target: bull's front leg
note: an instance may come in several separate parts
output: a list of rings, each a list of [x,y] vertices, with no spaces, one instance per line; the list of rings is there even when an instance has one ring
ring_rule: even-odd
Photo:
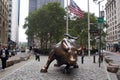
[[[72,67],[76,68],[79,68],[78,64],[77,63]]]
[[[42,72],[46,73],[48,69],[51,62],[55,59],[54,54],[52,51],[50,55],[48,58],[46,65],[42,68],[40,72]]]

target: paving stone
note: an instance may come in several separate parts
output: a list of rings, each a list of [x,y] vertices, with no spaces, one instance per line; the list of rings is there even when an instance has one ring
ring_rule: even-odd
[[[0,80],[108,80],[104,65],[102,64],[104,63],[101,63],[101,67],[100,68],[97,60],[99,59],[96,59],[96,63],[93,63],[93,57],[85,57],[84,60],[84,64],[81,63],[81,59],[80,55],[78,58],[78,62],[79,68],[73,69],[75,68],[71,68],[70,71],[70,73],[63,73],[63,70],[65,66],[64,65],[60,67],[54,67],[54,63],[56,63],[56,61],[53,61],[48,69],[48,72],[46,73],[41,73],[40,70],[46,63],[47,59],[47,56],[41,56],[40,58],[40,62],[33,60],[27,64],[26,64],[22,67],[16,71],[12,73],[11,73],[5,77]]]

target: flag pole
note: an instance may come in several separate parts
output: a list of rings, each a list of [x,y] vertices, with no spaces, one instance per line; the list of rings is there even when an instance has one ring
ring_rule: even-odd
[[[68,0],[67,1],[67,14],[66,25],[66,34],[68,34]]]
[[[88,1],[88,56],[90,56],[90,19],[89,6],[89,0]]]

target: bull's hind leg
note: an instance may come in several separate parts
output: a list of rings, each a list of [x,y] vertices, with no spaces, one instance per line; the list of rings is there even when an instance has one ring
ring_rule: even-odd
[[[77,63],[72,67],[76,68],[79,68],[78,64]]]
[[[57,63],[53,65],[56,67],[57,67],[61,66],[63,62],[60,60],[63,58],[56,56],[56,61]]]
[[[57,63],[53,65],[56,67],[62,66],[61,65],[57,60]]]
[[[70,65],[68,63],[64,69],[63,73],[69,73],[70,69]]]
[[[55,51],[51,51],[51,52],[48,58],[46,65],[42,68],[40,72],[47,72],[48,69],[51,62],[55,59],[54,52]]]

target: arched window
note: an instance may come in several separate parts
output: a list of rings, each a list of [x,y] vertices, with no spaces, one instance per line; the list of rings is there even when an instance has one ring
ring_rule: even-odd
[[[3,27],[5,27],[5,22],[3,22]]]
[[[1,17],[0,16],[0,25],[2,21]]]

